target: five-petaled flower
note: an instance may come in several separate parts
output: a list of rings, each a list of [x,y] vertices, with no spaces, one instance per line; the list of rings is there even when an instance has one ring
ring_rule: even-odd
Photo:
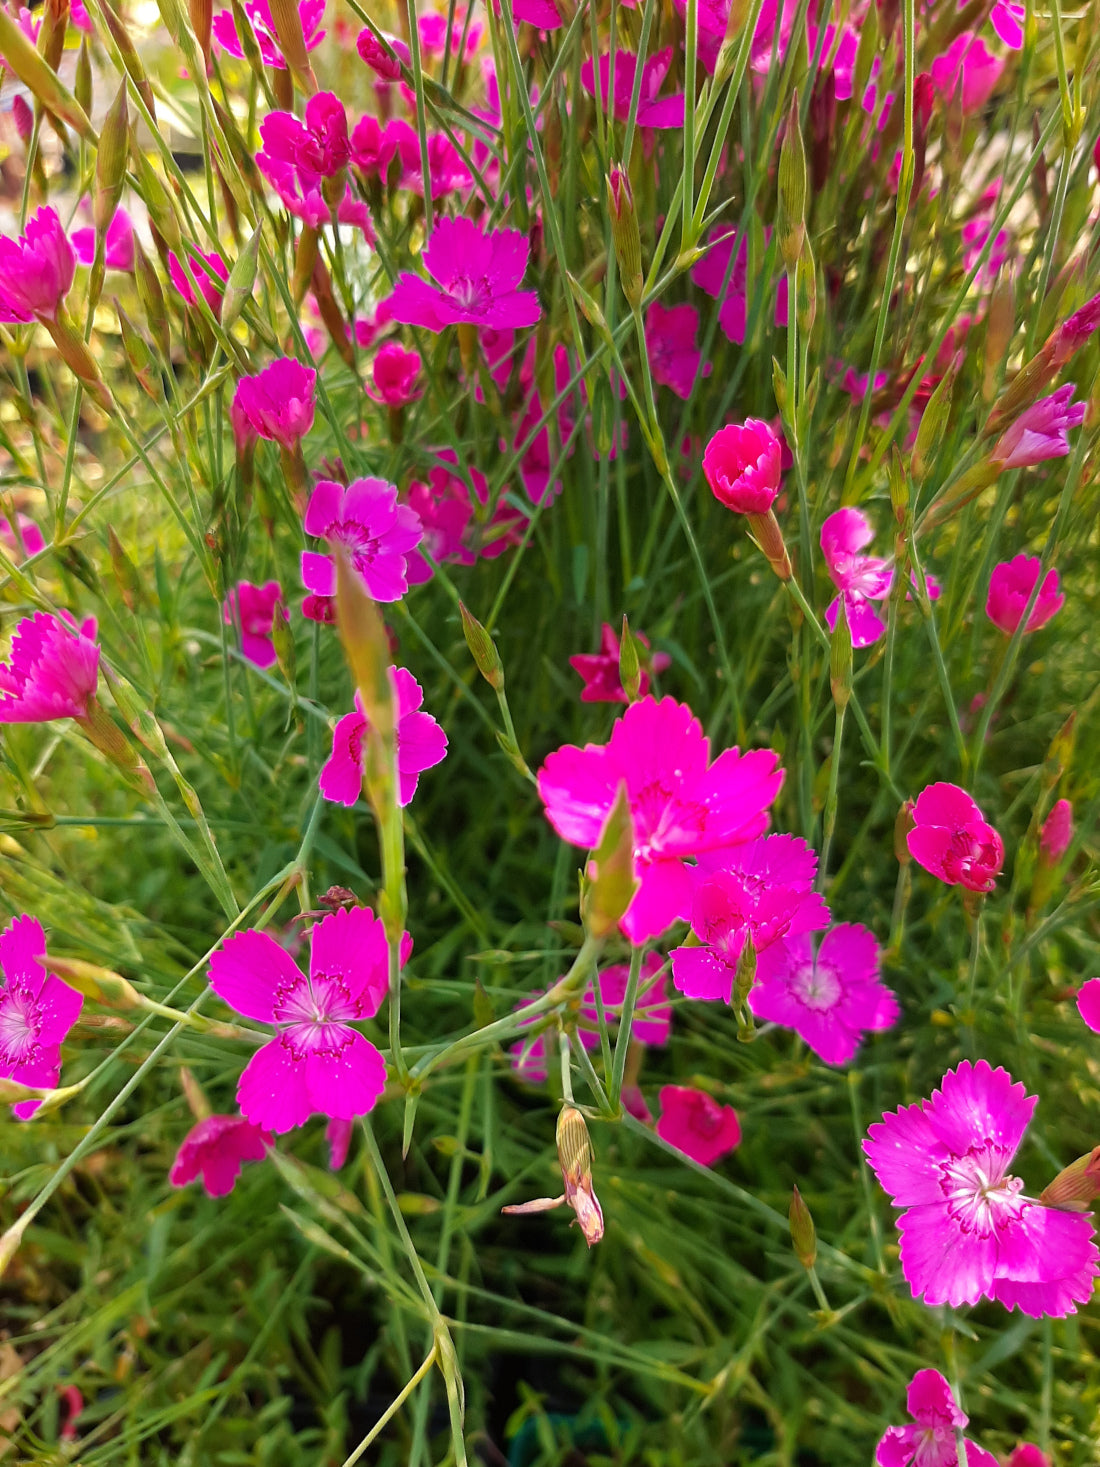
[[[991,573],[986,608],[987,615],[996,627],[1006,635],[1012,636],[1019,626],[1040,575],[1041,563],[1039,558],[1020,553],[1011,560],[997,565]],[[1052,568],[1043,579],[1024,630],[1030,633],[1047,624],[1064,605],[1065,597],[1060,591],[1058,571]]]
[[[181,1187],[201,1176],[204,1188],[211,1197],[222,1197],[232,1192],[243,1162],[263,1160],[273,1139],[269,1132],[238,1115],[210,1115],[198,1121],[190,1130],[181,1145],[169,1174],[170,1185]]]
[[[877,1467],[997,1467],[997,1458],[969,1439],[964,1439],[965,1461],[960,1464],[958,1450],[959,1435],[968,1423],[968,1417],[958,1406],[947,1380],[935,1369],[922,1369],[915,1374],[908,1388],[907,1409],[913,1420],[912,1424],[889,1427],[876,1448]]]
[[[0,723],[41,722],[64,718],[82,719],[89,717],[97,685],[100,650],[95,640],[97,628],[95,618],[88,618],[78,627],[70,613],[64,611],[57,616],[41,611],[19,623],[12,638],[9,663],[0,665]]]
[[[412,272],[402,272],[385,304],[393,320],[438,332],[453,324],[468,323],[483,328],[505,329],[534,326],[541,315],[536,291],[518,289],[526,269],[530,247],[527,238],[518,230],[485,231],[470,219],[461,217],[438,219],[421,259],[435,286]]]
[[[721,1104],[704,1091],[691,1087],[669,1085],[662,1087],[659,1096],[661,1110],[655,1127],[659,1137],[700,1165],[710,1166],[737,1147],[742,1139],[739,1119],[733,1107]]]
[[[384,1089],[386,1075],[384,1057],[353,1025],[375,1016],[388,990],[388,950],[382,921],[366,908],[342,909],[328,915],[312,929],[309,975],[302,972],[282,946],[264,931],[250,930],[232,935],[212,956],[208,974],[211,987],[233,1010],[252,1020],[275,1026],[275,1037],[254,1054],[239,1079],[236,1099],[245,1118],[263,1129],[282,1133],[302,1124],[314,1113],[347,1120],[370,1112]],[[402,962],[411,946],[406,933],[402,945]]]
[[[931,1098],[889,1114],[871,1127],[862,1147],[882,1186],[902,1213],[899,1219],[902,1271],[914,1294],[930,1306],[971,1304],[988,1297],[1033,1317],[1063,1317],[1091,1299],[1100,1254],[1093,1240],[1090,1216],[1049,1207],[1023,1195],[1023,1182],[1008,1171],[1037,1103],[1004,1069],[966,1060],[946,1074]]]
[[[379,478],[362,478],[345,487],[333,481],[321,480],[314,488],[304,518],[304,532],[343,547],[353,567],[373,599],[382,603],[399,600],[408,589],[406,555],[420,543],[424,532],[417,514],[406,505],[399,504],[397,487]],[[336,571],[334,559],[318,552],[304,551],[301,558],[302,581],[308,590],[319,596],[334,596],[336,588]]]
[[[270,580],[260,587],[244,580],[231,590],[223,605],[223,619],[226,625],[238,625],[242,655],[260,669],[268,668],[276,662],[276,652],[272,635],[275,618],[283,594],[278,580]],[[283,605],[280,611],[285,621],[290,618],[287,608]]]
[[[394,666],[388,670],[396,699],[397,722],[395,732],[399,781],[398,804],[408,805],[416,792],[420,772],[441,763],[447,752],[447,736],[434,717],[421,710],[423,691],[413,676],[405,669]],[[325,799],[348,806],[354,805],[362,793],[363,769],[363,741],[368,724],[359,693],[355,692],[355,712],[343,716],[334,728],[332,752],[319,777],[319,788]]]
[[[923,867],[948,885],[963,885],[968,891],[990,892],[1003,863],[1004,849],[1000,835],[986,820],[973,798],[958,786],[948,782],[937,782],[925,787],[914,804],[911,813],[914,824],[906,836],[909,853]]]
[[[42,960],[47,949],[42,924],[28,915],[19,915],[0,934],[0,967],[4,984],[0,992],[0,1078],[14,1080],[31,1087],[48,1089],[56,1086],[60,1073],[60,1046],[81,1011],[84,998],[52,974],[48,976]],[[16,1116],[24,1120],[39,1107],[37,1099],[18,1102],[12,1107]]]
[[[830,631],[835,628],[842,601],[853,647],[862,648],[873,644],[885,632],[885,624],[872,605],[871,601],[881,601],[889,595],[893,579],[893,569],[891,561],[859,553],[873,540],[873,531],[865,515],[855,507],[845,507],[828,516],[821,527],[820,542],[829,576],[840,593],[830,604],[825,615]]]

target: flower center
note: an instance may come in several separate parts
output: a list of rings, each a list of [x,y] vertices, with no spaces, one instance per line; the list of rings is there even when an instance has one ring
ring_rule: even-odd
[[[460,275],[453,279],[448,288],[448,293],[462,308],[480,313],[486,311],[492,301],[493,295],[487,278],[483,276],[475,277]]]
[[[842,995],[842,985],[836,971],[827,965],[819,965],[811,961],[794,970],[791,981],[791,987],[796,997],[808,1008],[816,1012],[828,1012],[836,1006]]]
[[[363,573],[379,555],[380,544],[378,539],[370,535],[366,527],[353,519],[332,525],[326,529],[325,538],[341,545],[345,548],[356,570]]]
[[[1018,1216],[1024,1205],[1021,1195],[1023,1184],[1021,1179],[1004,1174],[1007,1159],[998,1148],[986,1143],[941,1166],[940,1185],[950,1213],[965,1233],[974,1233],[983,1238],[1003,1228]]]
[[[0,996],[0,1066],[7,1071],[36,1060],[40,1049],[39,1039],[42,1023],[41,1011],[35,999],[25,988],[9,985]]]
[[[281,1043],[290,1050],[296,1059],[306,1058],[306,1054],[336,1056],[352,1041],[354,1033],[346,1024],[359,1016],[359,1010],[341,978],[319,973],[309,977],[302,973],[277,991],[273,1007],[276,1022],[284,1027],[279,1036]]]

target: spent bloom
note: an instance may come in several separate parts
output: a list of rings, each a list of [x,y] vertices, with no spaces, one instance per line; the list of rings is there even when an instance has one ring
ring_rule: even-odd
[[[260,587],[244,580],[230,591],[223,605],[223,619],[226,625],[239,626],[241,654],[262,670],[276,663],[276,653],[272,635],[277,608],[282,598],[281,586],[277,580],[270,580]],[[289,619],[288,610],[282,606],[284,621]]]
[[[1068,429],[1080,426],[1084,422],[1085,402],[1072,403],[1076,385],[1068,382],[1050,396],[1041,399],[1027,408],[1001,436],[990,456],[1005,469],[1034,466],[1049,459],[1069,455]]]
[[[1040,835],[1040,848],[1041,858],[1051,865],[1056,865],[1065,853],[1071,841],[1073,832],[1073,816],[1072,803],[1067,799],[1063,798],[1058,800],[1052,808],[1042,827]]]
[[[181,1187],[201,1176],[204,1188],[211,1197],[222,1197],[232,1192],[243,1163],[263,1160],[273,1139],[270,1133],[239,1115],[212,1115],[199,1120],[190,1130],[181,1145],[169,1174],[170,1185]]]
[[[645,326],[646,349],[654,382],[666,386],[685,402],[689,399],[700,373],[701,353],[695,343],[699,317],[695,306],[683,305],[666,308],[655,300],[647,311]],[[703,377],[710,374],[711,364],[707,363],[702,373]]]
[[[408,588],[406,555],[420,543],[423,533],[419,518],[408,506],[399,504],[397,487],[379,478],[362,478],[345,487],[333,481],[320,480],[314,488],[304,518],[304,532],[342,546],[371,597],[378,602],[392,602],[401,598]],[[301,557],[302,580],[308,590],[319,596],[334,596],[336,587],[336,568],[332,557],[306,550]]]
[[[704,453],[703,468],[708,484],[721,503],[735,512],[751,515],[764,515],[770,510],[779,491],[781,471],[781,444],[768,422],[749,418],[744,424],[729,424],[711,438]]]
[[[1007,1172],[1038,1102],[1002,1068],[966,1060],[946,1075],[930,1099],[886,1115],[870,1128],[862,1147],[876,1176],[896,1207],[904,1209],[899,1219],[902,1271],[914,1294],[930,1306],[971,1304],[988,1297],[1033,1317],[1063,1317],[1091,1299],[1100,1253],[1093,1241],[1090,1216],[1049,1207],[1023,1195],[1023,1181]]]
[[[243,1116],[257,1126],[280,1134],[302,1124],[314,1113],[347,1120],[370,1112],[385,1086],[385,1063],[379,1051],[351,1025],[374,1017],[388,989],[388,958],[383,922],[366,908],[343,908],[326,916],[312,929],[309,975],[304,974],[276,939],[256,929],[233,934],[213,955],[208,974],[211,987],[230,1007],[247,1018],[275,1027],[275,1037],[253,1055],[237,1083],[237,1101]],[[409,944],[407,933],[402,944],[403,961]]]
[[[36,318],[56,321],[63,302],[73,282],[75,271],[75,254],[55,210],[44,206],[28,219],[24,233],[17,240],[0,235],[0,322],[28,322]]]
[[[734,1107],[722,1105],[705,1092],[691,1087],[670,1085],[662,1087],[659,1096],[661,1110],[656,1125],[657,1135],[701,1166],[710,1166],[739,1146],[742,1130]]]
[[[316,371],[303,365],[294,358],[283,357],[275,360],[256,375],[242,377],[238,382],[233,401],[232,412],[258,435],[292,451],[313,426]]]
[[[405,350],[399,343],[389,342],[381,347],[372,364],[373,391],[367,387],[368,394],[376,401],[391,407],[400,407],[409,404],[421,395],[416,383],[423,363],[418,352]]]
[[[468,323],[483,328],[517,328],[533,326],[541,317],[537,292],[519,289],[527,266],[530,244],[523,232],[506,229],[486,232],[467,217],[438,219],[421,259],[435,286],[412,272],[402,272],[386,302],[392,320],[438,332],[453,324]]]
[[[243,8],[251,24],[264,64],[279,70],[287,69],[270,6],[269,0],[243,0]],[[313,51],[324,37],[325,32],[319,29],[325,7],[325,0],[299,0],[298,8],[306,50]],[[244,55],[232,10],[221,10],[213,17],[211,29],[214,39],[231,55],[241,59]]]
[[[1041,563],[1039,558],[1020,553],[1011,560],[997,565],[991,573],[986,608],[987,616],[999,630],[1009,637],[1017,630],[1040,575]],[[1028,633],[1045,626],[1064,605],[1065,597],[1061,592],[1058,572],[1053,567],[1044,577],[1025,628]]]
[[[64,718],[87,719],[97,686],[100,649],[95,640],[97,625],[94,618],[88,618],[78,627],[70,614],[64,611],[58,616],[42,611],[19,622],[11,641],[10,660],[0,666],[0,723],[41,722]]]
[[[936,782],[926,787],[918,797],[911,812],[914,823],[906,837],[909,854],[923,867],[948,885],[962,884],[968,891],[990,892],[1003,863],[1004,847],[998,832],[986,820],[973,798],[958,786],[948,782]]]
[[[958,1434],[968,1423],[969,1418],[958,1406],[947,1380],[935,1369],[922,1369],[914,1375],[907,1391],[907,1409],[914,1422],[908,1425],[889,1427],[877,1446],[875,1460],[879,1467],[998,1467],[996,1457],[968,1439],[964,1439],[965,1461],[960,1464],[958,1450]]]
[[[421,710],[424,692],[408,670],[394,666],[388,670],[396,701],[396,741],[399,782],[398,804],[407,806],[415,795],[420,772],[440,763],[447,754],[447,737],[435,718]],[[355,693],[355,712],[342,716],[334,730],[331,756],[321,770],[318,783],[321,793],[328,800],[348,806],[354,805],[362,794],[364,737],[369,724],[359,694]]]
[[[54,975],[48,975],[42,960],[47,950],[42,924],[27,914],[14,918],[0,934],[0,978],[0,1076],[36,1088],[55,1088],[60,1074],[60,1046],[81,1011],[84,998]],[[38,1100],[16,1102],[12,1109],[19,1119],[27,1119],[38,1107]]]
[[[595,654],[577,654],[569,658],[569,663],[585,682],[579,698],[585,702],[611,702],[628,703],[629,699],[622,685],[620,673],[620,638],[613,626],[605,622],[602,626],[600,651]],[[671,660],[668,654],[658,652],[648,656],[639,666],[639,696],[645,696],[649,690],[650,672],[659,673],[669,666]],[[648,651],[650,643],[643,633],[631,632],[636,641]]]
[[[765,749],[741,753],[735,748],[724,751],[711,763],[709,741],[688,705],[650,695],[629,706],[617,722],[607,745],[563,746],[549,755],[538,776],[538,788],[550,823],[562,838],[587,850],[596,846],[621,784],[626,783],[634,832],[634,873],[640,884],[620,925],[631,941],[637,944],[663,933],[672,922],[689,914],[692,902],[692,878],[684,861],[705,851],[753,839],[768,828],[767,809],[778,793],[784,774],[773,751]]]
[[[877,641],[885,630],[885,624],[871,604],[888,596],[894,578],[891,561],[859,553],[873,540],[873,531],[865,515],[854,507],[845,507],[828,516],[822,526],[820,540],[823,556],[830,578],[840,593],[830,604],[825,615],[830,631],[835,628],[842,601],[854,648],[863,648]]]

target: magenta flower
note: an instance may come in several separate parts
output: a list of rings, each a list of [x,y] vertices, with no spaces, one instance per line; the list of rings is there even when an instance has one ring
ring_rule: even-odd
[[[470,187],[473,180],[461,154],[445,133],[429,133],[428,138],[428,166],[433,198]],[[400,187],[424,197],[423,164],[418,133],[408,122],[399,118],[391,121],[386,127],[383,147],[392,157],[394,150],[401,163]]]
[[[395,54],[397,59],[378,41],[371,29],[365,28],[359,32],[357,39],[357,49],[362,59],[382,80],[390,82],[399,80],[401,76],[401,64],[410,65],[411,59],[407,45],[398,37],[386,36],[389,47]]]
[[[192,274],[196,283],[212,313],[217,317],[220,313],[225,283],[229,275],[228,267],[216,252],[207,253],[188,248],[188,255]],[[170,251],[168,255],[168,270],[171,281],[177,292],[189,306],[195,307],[197,303],[194,291],[176,254]]]
[[[602,627],[600,652],[595,654],[577,654],[569,658],[569,663],[585,682],[579,698],[584,702],[615,702],[627,704],[629,700],[620,680],[620,636],[610,624],[604,623]],[[668,654],[658,652],[647,657],[639,665],[639,693],[643,698],[649,690],[650,672],[659,673],[670,665],[671,660]],[[632,632],[636,640],[648,651],[650,644],[644,633]]]
[[[967,115],[983,107],[995,88],[1004,68],[1004,61],[989,51],[980,37],[969,31],[963,31],[952,43],[946,52],[936,57],[931,66],[932,81],[948,103],[961,91],[962,111]]]
[[[767,808],[777,796],[784,774],[773,751],[764,749],[744,753],[729,748],[710,763],[710,744],[689,707],[668,697],[658,701],[651,695],[629,706],[617,722],[607,745],[564,746],[549,755],[538,776],[538,787],[551,825],[563,839],[588,850],[596,845],[621,783],[626,783],[634,829],[634,872],[640,884],[620,926],[635,945],[663,933],[674,920],[688,917],[692,903],[692,880],[684,860],[702,852],[753,839],[768,828]]]
[[[1011,560],[997,565],[991,574],[986,607],[988,617],[998,629],[1008,636],[1013,635],[1019,626],[1041,571],[1041,559],[1020,553]],[[1065,596],[1060,591],[1058,571],[1052,568],[1044,578],[1025,628],[1028,633],[1045,625],[1064,606]]]
[[[828,931],[815,955],[812,940],[805,934],[779,940],[760,953],[755,982],[749,993],[748,1003],[756,1017],[792,1028],[826,1064],[841,1065],[852,1059],[866,1033],[888,1029],[898,1020],[899,1006],[893,993],[881,983],[879,946],[870,930],[858,924],[841,924]]]
[[[333,209],[321,190],[322,177],[308,169],[303,169],[261,153],[256,160],[260,170],[276,192],[287,211],[317,232],[332,222]],[[361,229],[368,243],[374,242],[374,233],[368,208],[352,191],[349,185],[345,185],[342,195],[336,203],[337,222]]]
[[[420,772],[441,763],[447,753],[447,739],[443,730],[432,716],[420,710],[423,699],[422,688],[407,670],[395,666],[388,669],[397,703],[396,746],[400,786],[398,800],[401,806],[407,806],[415,794]],[[355,693],[355,712],[342,716],[334,730],[331,756],[322,769],[318,781],[321,793],[328,800],[347,806],[353,806],[361,796],[363,775],[363,742],[368,723],[358,691]]]
[[[350,139],[350,162],[367,177],[376,176],[385,181],[390,162],[397,152],[397,136],[389,124],[384,126],[373,116],[368,114],[361,118],[352,131]]]
[[[1041,857],[1050,865],[1056,865],[1063,857],[1071,841],[1073,832],[1073,813],[1071,801],[1063,798],[1057,801],[1051,810],[1041,829],[1040,840]]]
[[[703,470],[708,483],[719,501],[734,512],[755,515],[764,515],[770,510],[779,490],[781,471],[781,444],[768,422],[750,418],[742,425],[730,424],[717,432],[709,442],[703,456]]]
[[[233,401],[233,410],[260,437],[279,443],[282,448],[292,452],[313,426],[316,372],[292,358],[277,358],[257,375],[242,377],[238,382]]]
[[[17,512],[13,520],[8,517],[0,518],[0,540],[11,558],[17,563],[26,558],[40,554],[45,548],[45,538],[36,523],[22,512]]]
[[[817,862],[816,853],[802,838],[779,833],[720,851],[701,854],[696,871],[690,917],[692,931],[702,945],[676,947],[671,954],[674,985],[691,999],[731,1002],[738,961],[750,932],[758,955],[786,936],[794,937],[827,927],[831,916],[823,898],[812,891]]]
[[[959,1408],[948,1383],[940,1373],[932,1369],[922,1369],[915,1374],[908,1389],[907,1408],[914,1421],[911,1425],[889,1427],[877,1446],[875,1460],[879,1467],[998,1467],[997,1459],[972,1441],[965,1438],[965,1463],[959,1461],[957,1432],[965,1428],[969,1419]]]
[[[840,592],[826,610],[826,620],[830,630],[835,628],[842,600],[854,648],[862,648],[873,644],[884,632],[885,624],[869,602],[887,598],[893,581],[893,570],[890,561],[858,553],[873,540],[873,532],[864,514],[858,509],[845,507],[828,516],[822,526],[820,540],[824,559],[830,577]]]
[[[562,27],[563,22],[553,0],[513,0],[512,12],[515,22],[531,24],[541,30],[553,31]]]
[[[276,663],[276,653],[272,636],[276,609],[282,598],[280,582],[271,580],[260,586],[244,581],[231,590],[223,606],[223,619],[226,625],[239,626],[241,652],[244,657],[263,670]],[[285,621],[290,619],[288,610],[283,606],[280,611]]]
[[[966,1060],[946,1075],[930,1099],[902,1109],[871,1126],[862,1150],[894,1205],[904,1210],[899,1220],[902,1271],[913,1292],[929,1306],[973,1304],[986,1297],[1034,1317],[1067,1315],[1091,1298],[1100,1255],[1093,1241],[1089,1216],[1051,1208],[1022,1195],[1023,1182],[1007,1172],[1037,1103],[1006,1071],[981,1060],[975,1065]]]
[[[999,833],[986,822],[978,805],[964,790],[949,782],[936,782],[926,787],[917,798],[912,810],[914,826],[906,836],[909,853],[919,864],[948,885],[962,884],[968,891],[990,892],[1003,863],[1004,849]]]
[[[107,228],[104,238],[104,267],[126,273],[133,271],[135,256],[133,222],[126,209],[118,208]],[[71,239],[77,262],[86,267],[94,264],[96,235],[93,227],[74,229]]]
[[[467,217],[438,219],[422,258],[424,267],[436,283],[435,287],[412,272],[402,272],[386,302],[393,320],[437,332],[452,324],[469,323],[484,328],[516,328],[533,326],[541,317],[537,293],[518,289],[527,265],[530,247],[527,238],[518,230],[485,231]]]
[[[1043,1453],[1039,1447],[1031,1443],[1019,1443],[1010,1455],[1005,1467],[1051,1467],[1050,1459]]]
[[[656,1128],[658,1136],[701,1166],[710,1166],[737,1147],[741,1139],[741,1128],[737,1114],[733,1107],[720,1104],[705,1092],[689,1087],[670,1085],[662,1087],[659,1096],[661,1109]]]
[[[1100,326],[1100,293],[1057,326],[1043,348],[1042,356],[1046,359],[1052,374],[1063,367],[1087,342]]]
[[[699,313],[692,305],[681,305],[666,309],[654,300],[646,314],[645,332],[647,353],[654,382],[668,387],[685,402],[689,399],[700,373],[701,353],[695,344]],[[703,377],[710,375],[712,365],[708,362],[702,372]]]
[[[271,111],[261,122],[260,131],[264,146],[255,161],[266,172],[266,165],[293,167],[307,184],[337,175],[351,160],[346,112],[340,99],[332,92],[318,92],[308,99],[303,122],[289,112]]]
[[[95,641],[97,626],[95,618],[88,618],[78,627],[68,611],[56,616],[41,611],[19,623],[12,638],[9,662],[0,666],[0,723],[41,722],[64,718],[86,719],[96,690],[100,650]]]
[[[354,1125],[351,1120],[337,1119],[330,1119],[326,1126],[325,1134],[329,1149],[329,1171],[339,1171],[345,1163]]]
[[[305,533],[342,545],[372,598],[380,602],[398,601],[408,589],[406,554],[416,548],[424,534],[416,512],[398,502],[397,487],[379,478],[356,479],[346,488],[332,481],[320,480],[314,488],[304,518]],[[336,587],[335,563],[330,556],[307,551],[301,557],[302,578],[306,588],[320,596],[334,596]]]
[[[707,294],[716,299],[720,297],[719,324],[728,339],[738,344],[744,343],[747,325],[747,241],[732,231],[723,232],[719,226],[709,234],[707,251],[691,269],[691,279]],[[730,262],[736,248],[732,269]]]
[[[1066,456],[1071,451],[1066,430],[1082,425],[1085,414],[1085,402],[1072,403],[1075,384],[1067,383],[1051,395],[1029,406],[1001,436],[990,456],[1005,469],[1033,466],[1052,458]]]
[[[267,1146],[273,1145],[273,1138],[269,1132],[238,1115],[211,1115],[197,1122],[188,1133],[181,1145],[169,1174],[169,1182],[176,1187],[182,1187],[201,1175],[204,1188],[211,1197],[222,1197],[231,1193],[244,1162],[264,1160]]]
[[[672,1010],[667,997],[665,976],[661,975],[666,962],[658,953],[648,952],[642,962],[635,1006],[631,1027],[631,1039],[651,1047],[662,1047],[668,1044],[671,1030]],[[618,963],[601,970],[598,975],[599,992],[608,1022],[620,1022],[629,980],[629,963]],[[590,982],[583,995],[580,1010],[582,1018],[592,1030],[598,1033],[599,1017],[594,985]]]
[[[419,517],[424,532],[420,548],[408,554],[408,579],[410,584],[421,584],[431,579],[432,571],[422,550],[436,563],[453,562],[467,566],[475,564],[478,557],[493,558],[519,542],[526,519],[522,513],[508,505],[502,497],[491,515],[484,519],[478,517],[476,507],[486,507],[490,494],[488,481],[479,470],[471,466],[466,470],[472,490],[457,472],[457,456],[452,449],[437,451],[437,457],[443,461],[429,471],[428,483],[414,481],[409,488],[405,501]]]
[[[1085,982],[1078,991],[1076,998],[1077,1006],[1081,1017],[1091,1030],[1100,1033],[1100,978],[1092,978]]]
[[[52,208],[44,207],[37,210],[27,222],[23,235],[16,239],[0,235],[0,322],[28,322],[36,318],[55,322],[65,297],[72,285],[75,272],[75,255],[57,214]]]
[[[42,960],[47,950],[42,924],[27,914],[13,919],[0,934],[0,968],[4,984],[0,992],[0,1077],[37,1088],[54,1089],[60,1076],[60,1046],[82,1010],[83,997],[53,975],[48,975]],[[16,1102],[12,1110],[19,1119],[27,1119],[39,1106],[38,1100]]]
[[[211,987],[230,1007],[248,1019],[275,1026],[276,1036],[253,1055],[237,1083],[237,1101],[247,1121],[279,1134],[304,1123],[314,1113],[347,1120],[370,1112],[381,1094],[386,1080],[385,1063],[379,1050],[350,1025],[374,1017],[388,989],[388,956],[383,922],[365,908],[343,908],[326,916],[311,931],[310,975],[303,974],[283,947],[265,932],[249,930],[233,935],[212,955],[208,976]]]
[[[268,0],[243,0],[243,7],[249,19],[265,65],[281,70],[288,69],[282,53]],[[325,6],[325,0],[299,0],[298,8],[307,52],[314,50],[324,37],[325,32],[319,29]],[[238,58],[244,57],[232,10],[221,10],[213,18],[211,28],[214,39],[230,54]]]
[[[378,402],[391,407],[402,407],[416,400],[421,395],[416,383],[423,363],[418,352],[406,350],[396,342],[390,342],[382,346],[376,356],[372,366],[374,392],[367,388],[368,395]]]
[[[638,127],[659,129],[680,128],[684,125],[685,100],[683,91],[661,98],[657,95],[670,69],[673,49],[668,47],[643,62],[640,98],[636,118]],[[637,65],[637,57],[629,51],[617,49],[615,53],[615,68],[613,108],[609,108],[611,54],[602,54],[599,59],[600,96],[605,110],[611,110],[616,120],[625,122],[628,118]],[[590,57],[581,66],[581,83],[588,95],[595,96],[595,67]]]
[[[998,36],[1011,50],[1022,50],[1024,36],[1023,23],[1026,16],[1025,6],[1013,0],[997,0],[992,9],[990,20],[994,30]]]

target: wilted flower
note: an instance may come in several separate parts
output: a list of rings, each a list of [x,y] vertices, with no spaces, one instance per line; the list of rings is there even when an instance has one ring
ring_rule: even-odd
[[[276,442],[289,451],[294,449],[313,426],[316,371],[303,365],[294,358],[277,358],[258,374],[242,377],[238,382],[233,401],[233,410],[259,436]]]
[[[399,782],[398,804],[408,805],[416,792],[420,772],[440,763],[447,754],[447,737],[435,718],[421,710],[423,691],[411,674],[403,668],[390,667],[389,674],[396,702],[396,741]],[[368,723],[358,690],[355,695],[355,712],[342,716],[334,730],[331,756],[322,769],[318,781],[321,793],[328,800],[348,806],[354,805],[362,794],[363,771],[363,742]]]
[[[48,976],[43,961],[47,948],[42,925],[28,914],[15,917],[0,934],[0,968],[4,986],[0,990],[0,1076],[36,1088],[54,1088],[60,1075],[60,1045],[75,1022],[83,1006],[83,997],[52,974]],[[38,1108],[38,1100],[16,1102],[13,1114],[24,1120]]]
[[[485,231],[470,219],[462,217],[438,219],[421,258],[435,285],[410,272],[402,272],[386,302],[392,320],[438,332],[453,324],[467,323],[486,328],[517,328],[535,325],[541,313],[536,292],[518,289],[526,269],[530,247],[527,237],[517,230]]]
[[[655,1127],[659,1137],[702,1166],[711,1166],[739,1145],[742,1132],[737,1114],[733,1107],[722,1105],[705,1092],[691,1087],[670,1085],[662,1087],[659,1096],[661,1110]]]
[[[398,502],[397,487],[379,478],[362,478],[345,487],[333,481],[321,480],[314,488],[304,518],[305,533],[341,545],[373,600],[388,603],[400,599],[408,589],[406,554],[420,543],[424,531],[414,511]],[[301,560],[302,578],[306,588],[320,596],[334,596],[336,583],[335,563],[330,556],[304,550]]]
[[[242,655],[262,670],[276,663],[276,652],[272,636],[276,609],[282,597],[281,585],[277,580],[271,580],[260,586],[244,581],[231,590],[223,606],[223,619],[226,625],[238,625]],[[284,605],[282,612],[284,619],[289,621],[289,614]]]
[[[974,892],[990,892],[1003,863],[1004,849],[999,833],[986,822],[978,805],[964,790],[949,782],[937,782],[925,787],[914,804],[911,813],[914,824],[906,836],[908,851],[919,864],[948,885],[960,884]]]
[[[1066,430],[1082,425],[1085,414],[1085,402],[1072,403],[1075,385],[1067,382],[1053,394],[1034,403],[1023,412],[1000,437],[990,456],[1005,469],[1033,466],[1049,459],[1068,455],[1070,447]]]
[[[181,1187],[201,1176],[204,1188],[211,1197],[221,1197],[231,1193],[244,1161],[262,1161],[273,1139],[270,1133],[239,1115],[212,1115],[198,1121],[188,1133],[181,1145],[169,1174],[170,1185]]]
[[[1010,637],[1018,628],[1026,607],[1040,575],[1041,563],[1039,558],[1020,553],[1011,560],[997,565],[991,574],[986,607],[987,615],[996,627]],[[1060,591],[1058,571],[1052,567],[1044,577],[1025,629],[1029,633],[1045,625],[1064,606],[1065,596]]]
[[[947,1380],[934,1369],[924,1369],[915,1374],[908,1389],[907,1408],[914,1421],[911,1425],[889,1427],[876,1448],[877,1467],[998,1467],[997,1458],[970,1440],[964,1439],[965,1461],[960,1463],[958,1449],[959,1434],[968,1423],[968,1417],[959,1409]]]
[[[559,1115],[556,1131],[557,1152],[563,1180],[564,1193],[554,1198],[540,1198],[524,1204],[505,1206],[502,1211],[509,1214],[527,1214],[552,1210],[564,1204],[572,1207],[588,1247],[603,1238],[604,1223],[601,1209],[593,1188],[592,1169],[593,1162],[591,1145],[583,1115],[571,1105],[565,1105]]]
[[[41,611],[19,623],[12,638],[9,663],[0,665],[0,723],[41,722],[64,718],[88,718],[97,685],[100,650],[95,640],[97,625],[94,618],[87,618],[79,627],[67,611],[57,616]]]
[[[55,322],[75,275],[75,255],[57,214],[52,208],[42,207],[28,220],[23,235],[15,239],[0,235],[0,320],[7,322],[28,322],[36,318]]]

